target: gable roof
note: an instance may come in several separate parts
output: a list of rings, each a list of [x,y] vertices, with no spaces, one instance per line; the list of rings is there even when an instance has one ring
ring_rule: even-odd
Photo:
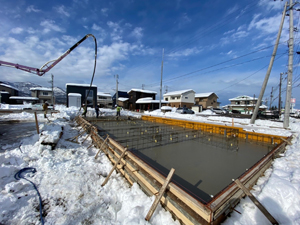
[[[8,88],[13,89],[18,91],[18,88],[12,86],[4,83],[0,83],[0,86],[3,86]]]
[[[236,98],[229,99],[229,101],[242,100],[256,100],[258,99],[250,96],[244,95],[241,96],[235,97]]]
[[[51,88],[39,87],[34,87],[29,89],[31,90],[29,91],[52,91],[52,89]]]
[[[219,98],[218,95],[213,92],[209,92],[207,93],[201,93],[195,94],[195,98],[203,98],[211,96],[210,95],[214,94],[218,97],[216,98]]]
[[[177,91],[169,92],[163,95],[164,96],[168,96],[181,95],[188,92],[192,92],[196,93],[192,90],[194,89],[186,89],[188,90],[183,90]]]
[[[148,90],[138,89],[132,89],[126,93],[130,94],[129,93],[134,91],[135,92],[139,92],[153,94],[157,94],[157,92]]]

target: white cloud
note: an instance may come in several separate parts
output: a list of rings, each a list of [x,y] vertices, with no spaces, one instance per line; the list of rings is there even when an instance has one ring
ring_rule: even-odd
[[[61,5],[63,6],[59,6],[54,8],[58,13],[63,15],[67,17],[70,17],[70,14],[65,10],[65,6]]]
[[[26,12],[28,13],[33,12],[37,12],[35,13],[42,11],[40,10],[35,8],[35,6],[31,5],[27,7]]]
[[[239,8],[236,4],[234,7],[233,5],[233,7],[228,9],[225,14],[225,15],[229,15],[237,11]]]
[[[107,16],[108,16],[108,12],[107,14],[108,10],[108,8],[102,8],[101,11],[102,15]]]
[[[15,27],[17,28],[13,28],[11,31],[11,33],[18,34],[22,33],[24,29],[19,27]]]
[[[191,22],[192,21],[189,16],[185,13],[183,14],[182,14],[179,20],[178,24],[179,28],[180,28],[185,25]]]
[[[181,51],[179,51],[172,53],[168,54],[169,57],[186,57],[191,55],[195,55],[201,52],[201,50],[200,50],[196,47],[192,48],[188,48]]]
[[[132,36],[137,38],[139,41],[143,36],[143,28],[139,27],[136,27],[132,32],[131,34]]]
[[[40,25],[44,27],[44,28],[43,32],[46,33],[50,32],[51,30],[59,32],[63,32],[61,33],[65,32],[65,29],[60,27],[54,23],[56,22],[52,20],[45,20],[41,22]]]
[[[229,55],[232,53],[232,50],[231,50],[226,54]]]
[[[260,6],[264,7],[267,11],[274,10],[278,10],[283,9],[283,4],[280,4],[280,1],[276,1],[264,0],[260,0],[259,3]]]
[[[107,24],[112,30],[111,36],[113,41],[118,41],[122,39],[122,36],[121,36],[123,32],[123,30],[120,26],[119,23],[115,23],[111,21],[108,21]]]
[[[259,14],[255,14],[248,28],[248,30],[255,29],[259,30],[262,32],[269,34],[277,33],[278,31],[281,19],[281,15],[276,15],[272,17],[259,19],[259,18],[261,15]],[[277,25],[279,26],[276,26]]]

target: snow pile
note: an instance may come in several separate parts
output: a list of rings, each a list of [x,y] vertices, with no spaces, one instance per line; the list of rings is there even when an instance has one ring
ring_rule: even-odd
[[[24,179],[17,180],[13,177],[18,171],[26,167],[36,168],[37,173],[23,173],[25,177],[35,183],[42,197],[43,205],[44,224],[174,224],[179,225],[178,221],[173,220],[171,214],[160,206],[155,212],[150,223],[146,222],[145,218],[154,200],[154,196],[150,197],[143,193],[136,183],[131,188],[123,177],[114,171],[107,184],[103,188],[101,185],[112,168],[112,164],[104,154],[99,154],[95,161],[94,157],[99,149],[87,147],[91,145],[90,137],[83,143],[87,135],[79,137],[78,144],[67,140],[78,135],[78,131],[74,124],[67,119],[77,113],[67,108],[59,113],[50,118],[51,123],[42,118],[38,119],[45,122],[40,125],[40,134],[34,134],[30,137],[25,139],[19,147],[0,154],[1,167],[0,172],[0,203],[1,207],[0,216],[0,224],[39,224],[39,203],[37,194],[32,185]],[[55,149],[51,151],[51,146],[43,145],[42,142],[57,141],[63,126],[64,132]],[[58,117],[63,114],[64,118]],[[27,120],[31,118],[28,114]],[[110,113],[111,110],[104,110]],[[20,116],[25,118],[24,114]]]

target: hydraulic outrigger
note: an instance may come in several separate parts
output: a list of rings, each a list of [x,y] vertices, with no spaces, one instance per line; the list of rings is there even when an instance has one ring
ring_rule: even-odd
[[[93,37],[96,44],[96,39],[94,35],[90,34],[87,34],[80,40],[64,53],[59,57],[57,59],[51,60],[45,63],[40,69],[32,67],[30,67],[14,63],[7,62],[3,61],[0,60],[0,66],[4,66],[11,67],[25,71],[31,73],[37,74],[38,76],[42,76],[51,69],[64,58],[73,50],[85,40],[89,37]]]

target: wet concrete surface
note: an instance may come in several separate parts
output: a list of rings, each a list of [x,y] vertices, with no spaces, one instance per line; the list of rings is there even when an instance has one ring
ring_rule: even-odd
[[[226,187],[235,179],[256,163],[275,146],[252,142],[237,138],[229,139],[222,135],[199,133],[193,133],[196,138],[186,140],[179,138],[177,143],[166,141],[174,131],[174,126],[158,124],[143,121],[123,122],[116,122],[111,123],[105,122],[97,122],[96,125],[100,128],[108,130],[108,134],[125,147],[128,144],[129,150],[163,175],[167,176],[171,168],[176,169],[172,181],[194,197],[205,203],[211,200],[211,195],[215,196]],[[151,127],[160,127],[161,137],[161,146],[157,141],[152,134],[145,135],[145,130],[149,131]],[[191,131],[177,127],[177,133],[181,133],[185,136],[185,132],[191,132]],[[147,127],[142,133],[139,128],[140,126]],[[125,143],[124,139],[125,135],[129,136]],[[134,145],[134,148],[129,148]]]
[[[37,134],[35,122],[29,121],[1,121],[0,124],[0,151],[1,153],[19,146],[24,138]]]

